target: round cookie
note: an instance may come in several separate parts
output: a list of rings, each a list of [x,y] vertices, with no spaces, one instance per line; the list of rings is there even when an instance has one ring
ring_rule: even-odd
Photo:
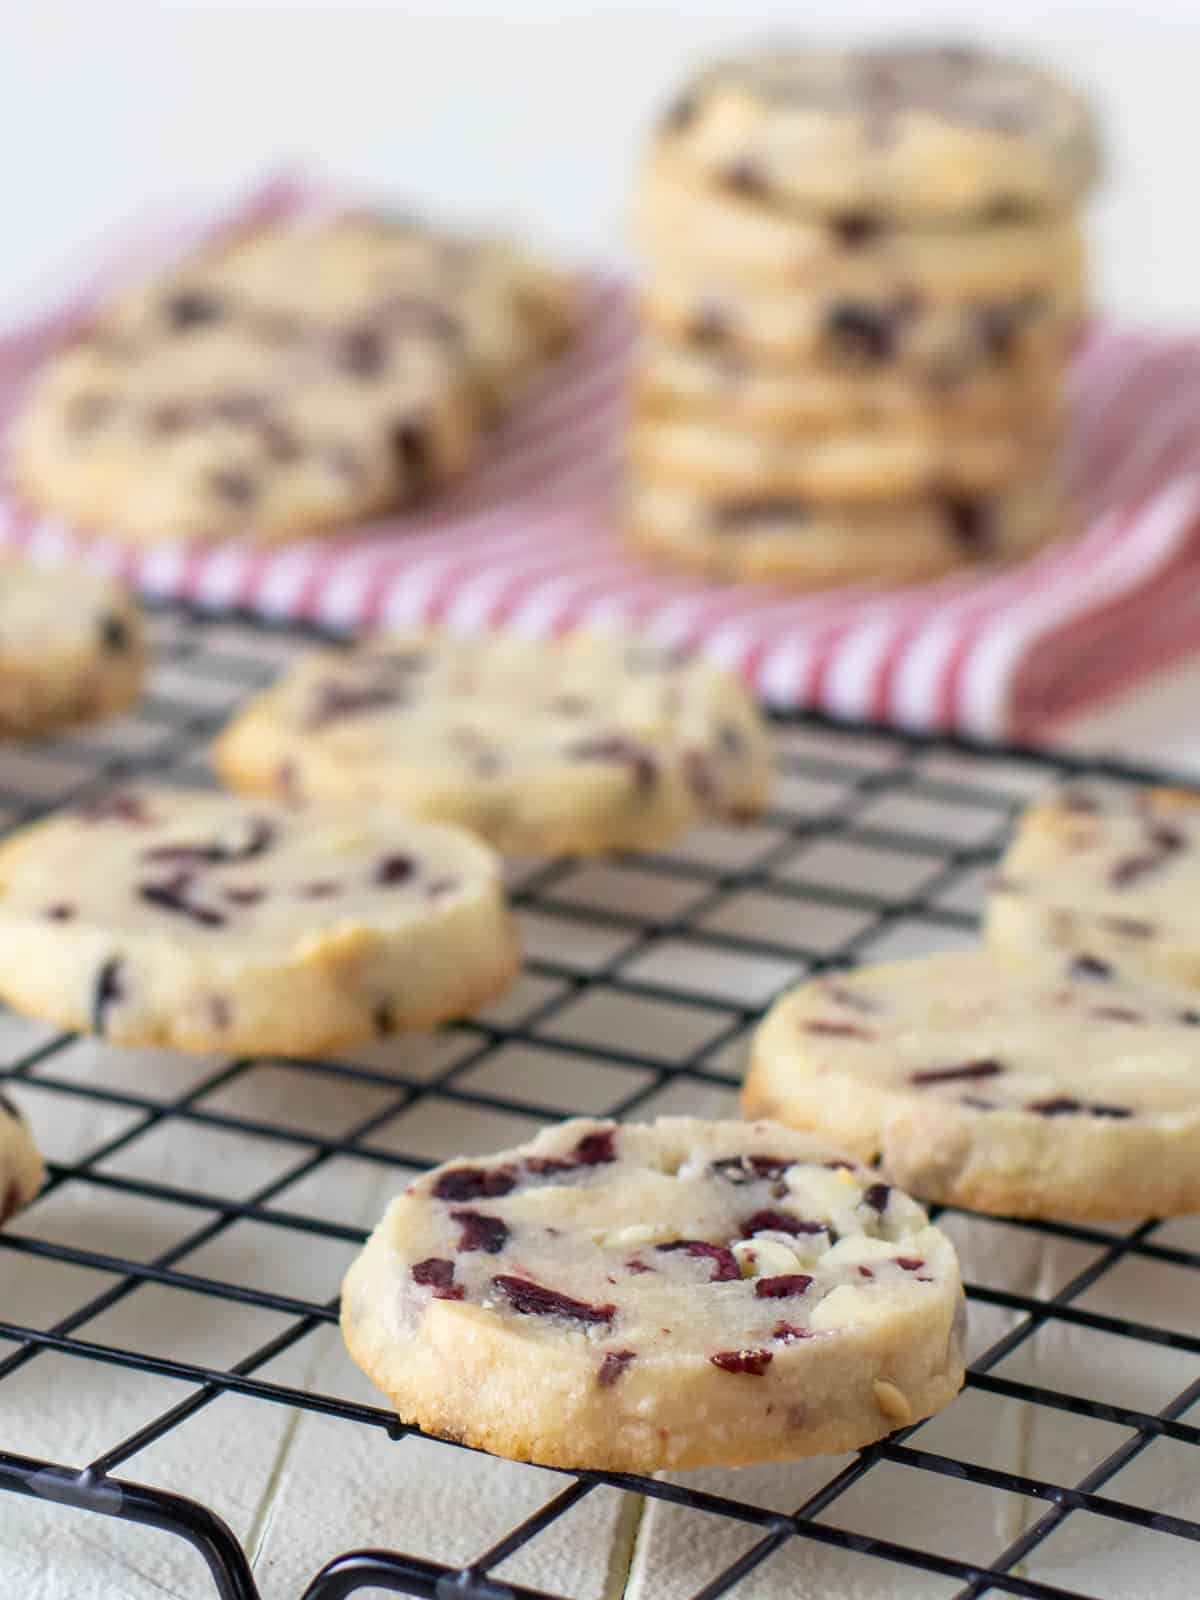
[[[4,1225],[38,1193],[45,1176],[44,1165],[22,1113],[5,1090],[0,1089],[0,1226]]]
[[[820,1141],[767,1123],[706,1122],[681,1118],[629,1126],[579,1119],[545,1130],[529,1144],[483,1161],[450,1162],[421,1177],[394,1201],[345,1280],[341,1324],[351,1355],[410,1423],[496,1454],[557,1467],[631,1472],[741,1465],[856,1449],[946,1406],[962,1384],[965,1311],[954,1248],[917,1205]]]
[[[295,812],[276,805],[151,788],[114,793],[12,835],[0,849],[0,996],[13,1010],[126,1045],[164,1047],[194,1052],[315,1054],[395,1032],[423,1030],[481,1005],[503,991],[516,975],[517,954],[498,861],[486,848],[456,829],[398,818],[391,811],[363,809],[346,815]]]
[[[575,635],[556,643],[501,636],[463,638],[433,630],[378,639],[352,651],[320,651],[298,662],[275,687],[250,702],[225,730],[213,753],[224,782],[238,791],[338,803],[372,802],[461,823],[508,853],[534,856],[652,848],[669,841],[701,816],[745,817],[762,809],[769,784],[770,754],[766,731],[748,696],[732,678],[677,649],[619,636]]]
[[[646,556],[714,578],[758,581],[812,587],[871,581],[901,583],[924,579],[974,563],[1019,560],[1070,529],[1073,524],[1058,487],[1050,478],[1033,478],[993,495],[942,495],[901,504],[845,506],[776,495],[706,496],[645,480],[632,484],[628,493],[627,527],[632,544]]]
[[[749,292],[805,290],[815,296],[838,292],[874,297],[898,288],[933,299],[957,301],[1012,297],[1082,280],[1085,252],[1081,229],[1073,216],[1063,215],[1031,221],[1002,221],[958,229],[897,229],[857,238],[819,219],[791,216],[751,198],[713,188],[680,163],[660,157],[643,173],[636,196],[633,221],[634,245],[661,270],[701,260]]]
[[[63,725],[100,720],[126,708],[139,694],[148,657],[141,615],[132,598],[112,579],[82,567],[50,569],[0,557],[0,735],[29,736]]]
[[[1067,280],[1030,293],[986,295],[964,303],[925,300],[900,286],[865,295],[841,286],[824,293],[748,294],[710,276],[656,271],[641,293],[641,311],[648,328],[670,343],[711,356],[749,361],[776,372],[802,367],[842,378],[899,374],[932,384],[947,384],[982,371],[1012,378],[1033,367],[1063,363],[1080,326],[1083,308],[1082,285]]]
[[[266,542],[294,537],[418,499],[463,471],[474,454],[480,419],[508,401],[567,328],[571,297],[566,285],[506,244],[448,239],[367,218],[344,218],[318,223],[277,225],[250,235],[139,290],[77,335],[36,377],[15,425],[12,468],[25,493],[40,506],[140,541],[202,540],[237,534]]]
[[[1088,102],[1072,85],[1027,63],[971,48],[896,46],[855,51],[774,49],[721,62],[701,73],[669,109],[659,132],[658,146],[694,167],[713,183],[772,205],[819,213],[854,237],[894,222],[983,224],[992,219],[1042,214],[1075,205],[1094,180],[1099,166],[1097,131]]]
[[[778,1000],[756,1034],[742,1105],[747,1116],[770,1116],[837,1141],[863,1161],[880,1160],[883,1174],[926,1199],[1001,1215],[1109,1218],[1187,1214],[1200,1208],[1200,1010],[1187,989],[1125,981],[1114,967],[1086,950],[1044,958],[1035,966],[1000,961],[983,950],[901,962],[817,979]]]
[[[890,502],[936,493],[973,494],[992,492],[1045,467],[1048,440],[1058,432],[1053,422],[1005,431],[993,428],[963,432],[897,424],[868,429],[789,433],[747,430],[709,418],[671,415],[636,417],[628,435],[628,451],[635,473],[656,483],[723,498],[742,497],[803,496],[850,505]]]
[[[1027,810],[989,891],[985,935],[994,950],[1040,963],[1058,950],[1085,949],[1126,972],[1200,987],[1200,792],[1163,788],[1109,792],[1082,781],[1043,797]]]
[[[635,386],[638,408],[646,413],[680,411],[722,419],[735,415],[741,425],[767,429],[825,428],[907,423],[958,430],[978,427],[981,423],[1039,419],[1054,411],[1061,385],[1062,367],[1057,355],[1046,354],[1013,364],[1012,373],[992,362],[947,363],[944,373],[923,375],[877,367],[860,372],[838,372],[818,365],[768,366],[717,344],[710,350],[653,337],[644,340],[637,356]]]

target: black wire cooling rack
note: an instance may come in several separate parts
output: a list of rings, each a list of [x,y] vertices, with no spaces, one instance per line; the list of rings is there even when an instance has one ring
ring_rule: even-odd
[[[1051,777],[1088,772],[1123,785],[1163,775],[1025,750],[996,750],[796,718],[777,723],[784,770],[773,812],[748,829],[704,828],[669,852],[610,863],[543,865],[514,885],[531,952],[528,1002],[454,1027],[448,1063],[410,1071],[401,1063],[271,1061],[301,1099],[316,1077],[373,1091],[374,1109],[335,1138],[211,1104],[263,1065],[253,1059],[218,1062],[174,1098],[155,1098],[126,1073],[102,1082],[65,1071],[75,1039],[43,1030],[0,1060],[0,1085],[54,1106],[83,1103],[121,1117],[121,1128],[70,1162],[51,1163],[47,1195],[0,1235],[0,1248],[86,1278],[88,1292],[44,1328],[19,1323],[20,1303],[0,1308],[0,1446],[5,1445],[5,1392],[46,1361],[88,1362],[98,1389],[116,1367],[178,1381],[182,1395],[87,1461],[64,1464],[0,1450],[0,1489],[94,1516],[148,1525],[196,1547],[212,1576],[187,1593],[260,1600],[247,1550],[203,1499],[138,1482],[137,1458],[227,1395],[331,1418],[380,1441],[376,1489],[386,1495],[386,1455],[416,1436],[385,1409],[274,1376],[273,1363],[336,1320],[336,1277],[310,1301],[188,1267],[188,1260],[245,1220],[275,1231],[282,1249],[301,1252],[321,1240],[357,1247],[363,1231],[287,1201],[291,1187],[344,1155],[377,1165],[401,1186],[429,1151],[385,1148],[372,1136],[397,1113],[430,1104],[536,1122],[582,1110],[620,1116],[684,1109],[698,1097],[736,1088],[738,1050],[772,993],[810,970],[961,942],[972,937],[978,891],[1005,838],[1014,809]],[[1074,1269],[1058,1284],[1005,1283],[1003,1271],[968,1286],[970,1301],[1007,1319],[1002,1336],[973,1360],[967,1392],[1065,1424],[1068,1416],[1105,1424],[1105,1446],[1075,1482],[1053,1481],[926,1447],[919,1427],[864,1450],[788,1511],[686,1482],[578,1473],[465,1566],[389,1549],[329,1550],[303,1590],[304,1600],[332,1600],[367,1588],[449,1600],[545,1600],[549,1592],[496,1576],[591,1495],[616,1492],[630,1507],[662,1502],[739,1532],[737,1555],[715,1554],[691,1600],[748,1592],[766,1563],[806,1540],[861,1568],[846,1589],[890,1593],[888,1573],[926,1574],[931,1595],[1082,1600],[1082,1592],[1038,1577],[1037,1551],[1072,1518],[1139,1537],[1140,1595],[1188,1595],[1200,1587],[1181,1578],[1200,1524],[1140,1497],[1112,1497],[1104,1487],[1156,1444],[1200,1445],[1200,1428],[1183,1418],[1200,1397],[1200,1376],[1145,1410],[1088,1384],[1080,1358],[1078,1385],[1037,1383],[1011,1358],[1044,1328],[1067,1330],[1085,1353],[1088,1340],[1117,1337],[1129,1365],[1152,1367],[1169,1350],[1190,1364],[1200,1352],[1200,1336],[1137,1319],[1138,1303],[1120,1299],[1121,1315],[1087,1306],[1092,1291],[1133,1261],[1196,1273],[1200,1256],[1149,1222],[1113,1229],[1028,1222],[1003,1227],[1075,1247]],[[155,619],[162,649],[152,692],[135,716],[113,726],[8,751],[0,763],[0,819],[8,827],[142,773],[204,784],[203,748],[238,697],[262,685],[303,634],[165,612]],[[1014,1499],[1024,1512],[985,1562],[926,1540],[883,1537],[855,1519],[873,1489],[892,1500],[937,1478]],[[102,1336],[105,1314],[153,1285],[183,1293],[196,1324],[219,1323],[234,1306],[266,1308],[282,1323],[274,1336],[228,1364],[202,1364]],[[164,1132],[190,1138],[213,1128],[284,1149],[285,1169],[244,1198],[142,1177],[114,1160]],[[86,1236],[66,1242],[38,1228],[47,1200],[80,1185],[90,1206],[160,1202],[187,1213],[185,1235],[149,1259],[90,1250]],[[488,1074],[512,1046],[534,1050],[549,1067],[526,1094]],[[613,1024],[614,1007],[642,1020],[657,1008],[685,1021],[667,1045]],[[589,1104],[556,1104],[554,1063],[587,1063]],[[0,1573],[13,1517],[23,1502],[0,1496]],[[446,1522],[470,1523],[471,1504],[446,1505]],[[1155,1577],[1161,1553],[1175,1586]],[[811,1592],[842,1593],[836,1578]]]

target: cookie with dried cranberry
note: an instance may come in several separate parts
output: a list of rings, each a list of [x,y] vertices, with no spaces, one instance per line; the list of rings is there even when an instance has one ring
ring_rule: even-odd
[[[735,416],[740,425],[775,430],[916,424],[950,432],[1050,417],[1057,406],[1063,366],[1056,352],[1012,360],[1011,367],[976,359],[976,352],[947,352],[944,362],[930,361],[929,370],[907,371],[883,362],[860,371],[839,371],[815,362],[774,366],[716,342],[712,348],[650,336],[643,340],[634,369],[637,408],[647,414],[685,412],[721,422]],[[1008,333],[997,326],[992,332],[1002,344]]]
[[[989,943],[998,952],[1040,962],[1055,951],[1085,949],[1126,972],[1200,987],[1200,792],[1165,788],[1110,790],[1082,781],[1042,797],[1026,810],[988,895],[986,930]]]
[[[564,1468],[638,1472],[749,1464],[856,1449],[946,1406],[962,1384],[965,1311],[954,1248],[915,1202],[819,1140],[769,1123],[706,1122],[679,1118],[638,1126],[579,1119],[545,1130],[529,1144],[484,1160],[454,1160],[421,1177],[393,1202],[344,1282],[341,1324],[351,1355],[410,1423],[497,1454]]]
[[[1070,952],[1044,952],[1036,964],[1005,962],[982,950],[901,962],[818,978],[779,1000],[757,1032],[742,1104],[747,1115],[768,1115],[835,1140],[923,1199],[1001,1215],[1095,1218],[1187,1214],[1200,1209],[1200,1015],[1194,991],[1126,976],[1084,943]]]
[[[1073,528],[1073,519],[1056,480],[1044,473],[992,494],[944,493],[882,505],[818,502],[802,496],[775,493],[705,494],[645,476],[629,487],[626,514],[628,536],[633,547],[653,560],[715,578],[767,582],[804,588],[863,582],[907,583],[973,565],[1019,560]]]
[[[815,296],[841,292],[872,297],[901,289],[930,300],[960,303],[1044,292],[1081,279],[1086,251],[1078,222],[1070,213],[1029,220],[988,222],[961,228],[894,228],[855,237],[819,218],[793,215],[764,204],[755,197],[715,188],[679,161],[660,157],[641,175],[632,222],[636,246],[659,270],[702,262],[748,293],[806,293]]]
[[[5,1089],[0,1089],[0,1226],[4,1225],[38,1193],[45,1175],[44,1166],[28,1125],[15,1102]]]
[[[966,224],[1044,216],[1076,205],[1095,180],[1100,163],[1097,128],[1091,107],[1076,86],[1028,62],[974,48],[895,45],[851,51],[776,48],[717,62],[687,85],[663,118],[656,144],[728,193],[775,207],[820,215],[854,244],[900,224]]]
[[[0,996],[15,1011],[127,1045],[209,1052],[316,1054],[396,1032],[420,1031],[470,1011],[504,991],[515,975],[518,955],[496,856],[462,831],[365,807],[349,815],[298,813],[278,805],[149,788],[116,792],[13,834],[0,849]]]
[[[167,542],[241,536],[268,543],[351,522],[420,499],[465,470],[473,457],[482,420],[511,401],[523,382],[570,331],[574,296],[566,280],[500,241],[459,239],[366,216],[282,223],[255,231],[180,267],[113,306],[48,362],[33,384],[15,424],[12,469],[30,499],[48,509],[136,540]]]
[[[138,696],[148,659],[141,614],[133,599],[112,579],[82,567],[46,568],[0,558],[0,736],[30,736],[64,725],[97,721],[122,711]]]
[[[501,635],[466,638],[431,630],[375,639],[353,651],[320,651],[299,661],[276,686],[250,702],[223,733],[213,754],[223,780],[239,792],[277,794],[300,801],[390,804],[409,814],[453,820],[513,854],[533,856],[656,848],[701,817],[747,817],[762,808],[769,784],[770,758],[766,728],[748,696],[730,676],[677,649],[623,636],[576,635],[553,643]]]

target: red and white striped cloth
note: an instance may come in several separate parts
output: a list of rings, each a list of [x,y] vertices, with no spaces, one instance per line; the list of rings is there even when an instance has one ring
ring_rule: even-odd
[[[350,628],[435,621],[463,631],[502,627],[541,636],[584,626],[635,625],[669,641],[686,641],[740,672],[768,702],[920,729],[953,730],[984,738],[1029,736],[1200,644],[1200,340],[1101,324],[1076,355],[1071,376],[1073,480],[1087,515],[1086,531],[1014,569],[972,572],[887,593],[861,586],[806,595],[706,583],[650,568],[622,547],[615,516],[623,389],[633,333],[629,296],[619,282],[596,281],[586,336],[520,409],[498,429],[470,478],[428,506],[344,533],[266,549],[242,542],[192,548],[136,546],[39,514],[22,502],[0,464],[0,544],[49,562],[76,557],[123,576],[148,596]],[[30,373],[49,348],[115,284],[230,228],[332,202],[308,186],[277,180],[218,222],[143,241],[53,317],[0,342],[0,418],[9,416]]]

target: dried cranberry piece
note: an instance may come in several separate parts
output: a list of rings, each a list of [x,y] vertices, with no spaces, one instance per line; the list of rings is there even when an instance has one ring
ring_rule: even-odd
[[[711,1363],[726,1372],[760,1377],[764,1375],[773,1358],[772,1351],[761,1350],[735,1350],[718,1352],[710,1357]]]
[[[832,228],[840,244],[847,249],[856,249],[875,241],[883,231],[883,223],[881,218],[875,214],[863,211],[844,213],[833,220]]]
[[[282,465],[297,461],[304,453],[302,442],[295,430],[277,418],[264,417],[257,423],[256,433],[270,459]]]
[[[1068,1097],[1057,1097],[1030,1103],[1026,1109],[1044,1116],[1068,1115],[1081,1113],[1099,1117],[1122,1119],[1131,1117],[1134,1113],[1128,1108],[1098,1103],[1087,1103]]]
[[[109,613],[102,617],[99,630],[100,647],[107,654],[120,654],[125,652],[131,644],[131,633],[128,625],[124,619],[114,614]]]
[[[206,1008],[210,1022],[214,1028],[224,1031],[228,1029],[232,1022],[232,1008],[228,999],[220,995],[210,995],[206,1001]]]
[[[735,193],[758,198],[767,197],[770,192],[770,185],[764,172],[754,162],[744,159],[732,163],[724,172],[723,179],[725,186]]]
[[[780,1321],[776,1325],[772,1332],[772,1337],[780,1342],[787,1343],[814,1337],[811,1329],[803,1328]]]
[[[262,818],[253,818],[243,843],[232,845],[214,843],[210,845],[170,845],[153,848],[142,852],[142,859],[148,861],[181,862],[205,864],[212,863],[232,863],[252,859],[264,853],[275,840],[275,829],[272,823]]]
[[[81,820],[94,821],[118,820],[138,824],[148,824],[153,821],[141,796],[126,791],[99,796],[78,806],[75,813]]]
[[[1110,963],[1087,953],[1081,953],[1074,958],[1069,969],[1070,976],[1077,978],[1091,978],[1105,980],[1113,978],[1114,970]]]
[[[1174,853],[1184,849],[1187,844],[1187,836],[1171,824],[1157,823],[1147,827],[1148,837],[1156,849],[1168,854]]]
[[[738,1186],[758,1181],[777,1181],[793,1163],[790,1159],[760,1154],[750,1154],[720,1159],[710,1165],[711,1172]]]
[[[393,425],[390,436],[392,451],[400,469],[406,491],[414,495],[422,494],[430,487],[433,463],[428,431],[418,419],[404,419]]]
[[[890,1200],[891,1189],[889,1185],[882,1183],[876,1183],[868,1188],[864,1193],[862,1198],[864,1203],[881,1214],[886,1210]]]
[[[180,916],[198,925],[212,928],[224,926],[228,920],[224,913],[190,900],[186,894],[190,883],[190,874],[181,872],[165,882],[139,885],[137,891],[139,898],[161,910]]]
[[[863,1014],[871,1014],[877,1012],[879,1008],[875,1002],[853,990],[828,980],[823,987],[826,995],[837,1003],[847,1008]]]
[[[1039,305],[1039,297],[1030,296],[1016,302],[981,305],[975,308],[973,319],[976,335],[982,348],[994,360],[1004,360],[1011,355],[1022,328]]]
[[[616,1314],[616,1305],[593,1306],[527,1279],[508,1275],[498,1275],[491,1280],[493,1286],[503,1293],[514,1310],[521,1314],[555,1316],[589,1325],[606,1325],[612,1322]]]
[[[796,1297],[804,1294],[812,1284],[812,1276],[805,1274],[784,1274],[771,1277],[757,1279],[755,1283],[755,1294],[757,1298],[774,1299]]]
[[[392,854],[381,859],[375,870],[374,881],[376,885],[389,887],[401,884],[412,878],[416,870],[416,864],[412,857],[400,854]]]
[[[454,1284],[454,1263],[448,1259],[432,1257],[415,1264],[411,1270],[412,1279],[419,1285],[432,1288],[434,1299],[462,1300],[464,1294],[463,1286]]]
[[[402,703],[404,697],[393,684],[371,684],[356,686],[330,681],[317,685],[315,700],[305,719],[305,726],[315,728],[342,718]]]
[[[835,305],[826,318],[826,333],[839,354],[864,364],[877,365],[886,363],[894,356],[899,320],[894,312],[856,302],[844,302]]]
[[[983,1058],[954,1066],[923,1070],[910,1075],[909,1083],[914,1086],[925,1086],[947,1082],[982,1079],[998,1075],[1005,1070],[1000,1062],[991,1058]]]
[[[906,1257],[897,1257],[896,1260],[898,1266],[907,1271],[915,1272],[921,1269],[926,1264],[922,1258]]]
[[[686,337],[693,343],[705,348],[723,345],[734,335],[733,319],[727,308],[713,304],[708,304],[700,308],[687,324]]]
[[[230,885],[224,887],[222,891],[223,897],[233,904],[246,906],[256,904],[265,898],[266,890],[261,887]]]
[[[767,1208],[756,1212],[743,1222],[741,1229],[743,1238],[750,1238],[760,1232],[779,1232],[795,1236],[802,1235],[812,1235],[823,1232],[828,1233],[832,1242],[833,1232],[826,1224],[799,1218],[789,1213]]]
[[[802,1024],[805,1031],[819,1036],[853,1038],[869,1040],[876,1038],[875,1033],[857,1024],[837,1021],[819,1019]]]
[[[686,749],[682,756],[684,776],[689,791],[702,804],[709,804],[716,800],[718,790],[708,755],[705,751],[698,749]]]
[[[956,544],[966,553],[980,557],[989,553],[993,542],[993,522],[990,508],[986,502],[972,496],[959,494],[946,494],[941,497],[941,508],[949,531]]]
[[[49,920],[66,921],[73,919],[76,914],[76,908],[69,903],[59,902],[48,907],[45,914]]]
[[[457,1247],[460,1252],[481,1252],[495,1254],[501,1251],[509,1237],[510,1230],[500,1218],[469,1209],[458,1209],[451,1212],[452,1219],[460,1224],[463,1230]]]
[[[101,966],[94,986],[91,1007],[91,1028],[94,1033],[102,1037],[105,1033],[107,1017],[110,1009],[124,999],[123,976],[125,963],[119,958],[111,958]]]
[[[234,469],[212,472],[208,481],[214,493],[231,504],[238,506],[246,506],[252,503],[257,496],[258,484],[250,472]]]
[[[655,1246],[659,1253],[681,1252],[690,1257],[710,1259],[713,1266],[709,1281],[714,1282],[740,1279],[740,1270],[736,1259],[728,1248],[704,1241],[683,1239]]]
[[[575,1163],[584,1166],[592,1166],[610,1163],[616,1160],[615,1139],[615,1129],[603,1129],[583,1136],[577,1143],[573,1152]]]
[[[625,1372],[637,1355],[633,1350],[608,1351],[604,1356],[597,1374],[597,1383],[604,1388],[612,1387]]]
[[[180,400],[169,400],[158,403],[147,412],[147,422],[151,430],[156,433],[169,435],[177,433],[183,429],[197,424],[201,419],[201,413],[196,405]]]
[[[350,330],[339,339],[335,347],[335,359],[338,366],[351,375],[362,378],[374,378],[383,372],[387,364],[387,347],[384,339],[379,331],[370,327]]]
[[[1106,926],[1119,936],[1131,938],[1144,939],[1151,938],[1155,932],[1155,925],[1147,920],[1123,917],[1110,917],[1105,919]]]
[[[449,1169],[440,1174],[431,1191],[434,1198],[444,1201],[467,1201],[482,1198],[498,1198],[510,1193],[517,1185],[516,1173],[510,1167],[486,1168],[468,1166]]]
[[[224,314],[224,305],[219,297],[208,291],[194,289],[179,291],[166,300],[163,306],[163,314],[172,331],[181,332],[219,320]]]
[[[644,746],[623,736],[613,735],[583,741],[567,748],[567,754],[576,760],[611,762],[629,767],[632,773],[635,791],[643,795],[652,791],[657,781],[658,767],[655,758]]]

